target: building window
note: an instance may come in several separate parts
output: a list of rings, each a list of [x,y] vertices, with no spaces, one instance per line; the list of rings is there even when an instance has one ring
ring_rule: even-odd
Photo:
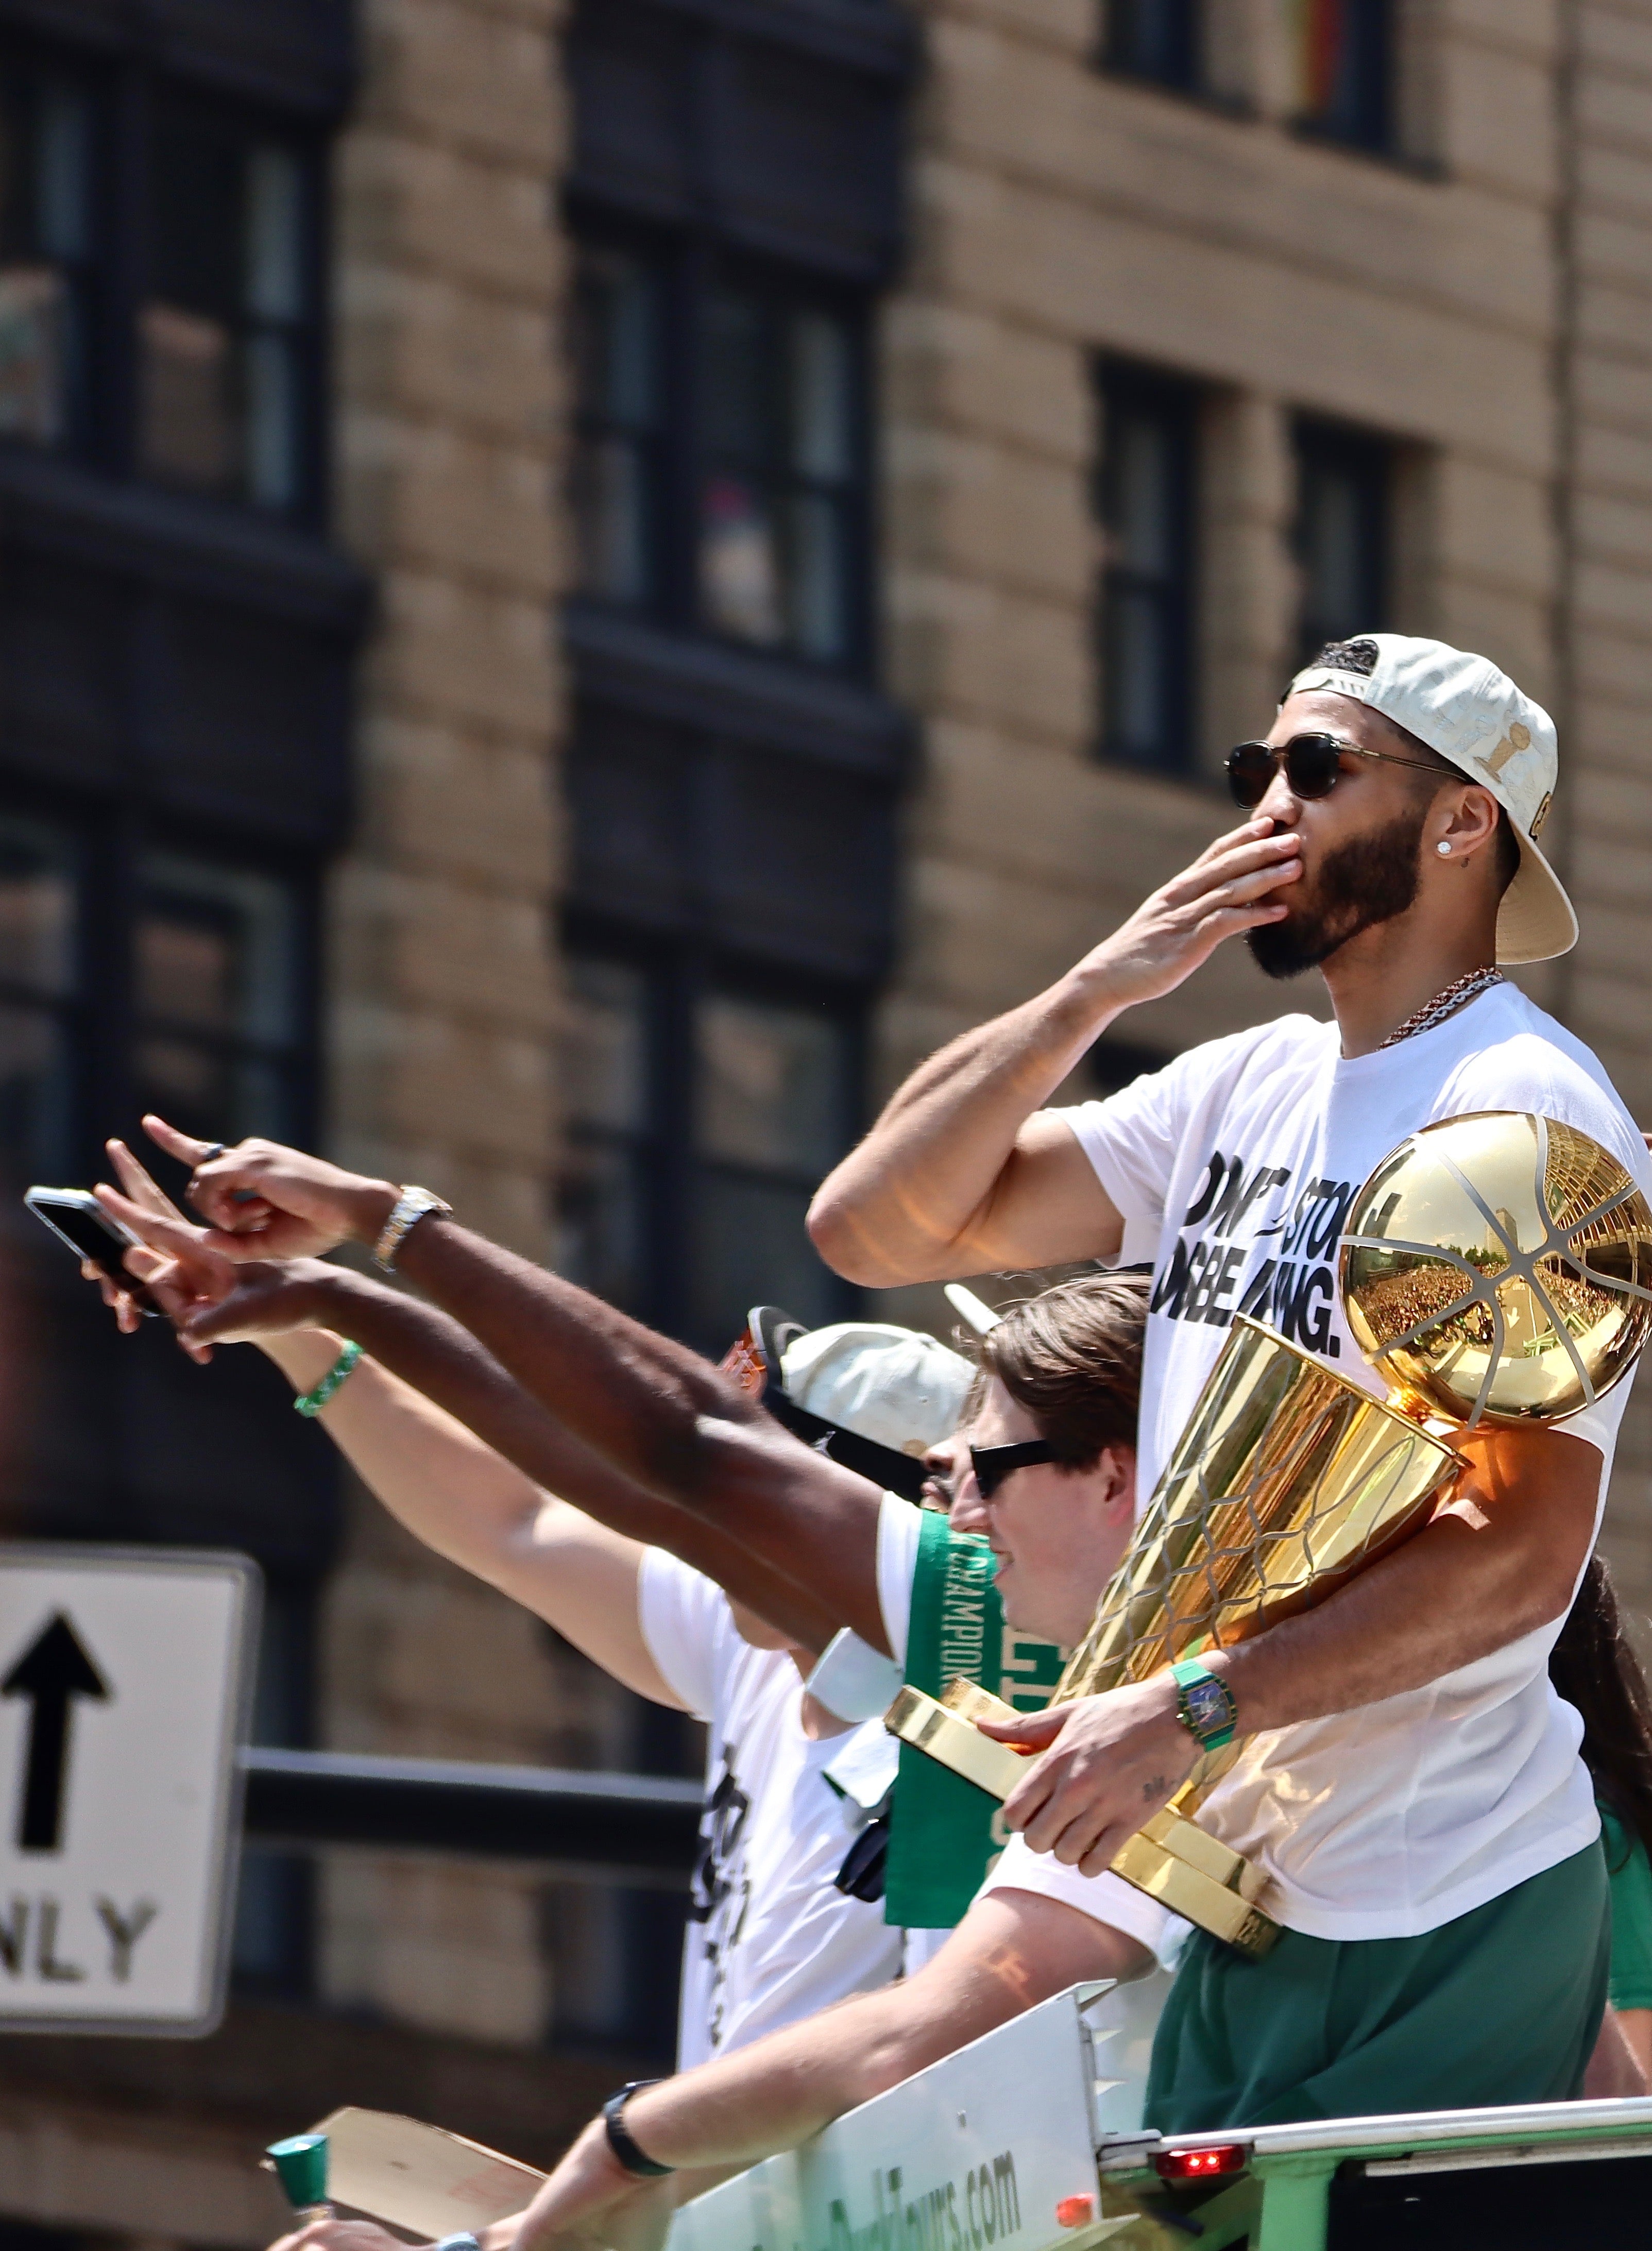
[[[1196,91],[1201,84],[1202,0],[1104,0],[1102,55],[1104,68],[1178,90]]]
[[[1393,10],[1390,0],[1296,0],[1296,68],[1299,125],[1309,132],[1353,147],[1382,151],[1391,145],[1393,108]]]
[[[17,60],[0,71],[0,436],[45,448],[83,442],[89,421],[89,356],[95,317],[96,201],[94,165],[97,114],[90,86],[67,72]]]
[[[822,1008],[771,1002],[714,991],[701,995],[695,1011],[695,1159],[690,1316],[694,1333],[708,1340],[735,1333],[752,1304],[773,1299],[812,1326],[833,1318],[840,1294],[809,1243],[804,1222],[812,1193],[847,1146],[847,1028]]]
[[[645,1271],[654,1072],[648,978],[633,964],[577,953],[568,963],[569,1008],[563,1061],[569,1151],[560,1194],[558,1266],[597,1294],[627,1309],[639,1309],[649,1298]]]
[[[1304,419],[1295,430],[1297,491],[1295,547],[1300,578],[1297,641],[1300,661],[1306,662],[1324,644],[1386,625],[1392,449],[1381,440]]]
[[[827,310],[753,289],[719,287],[705,304],[697,578],[702,618],[712,629],[759,646],[781,647],[825,663],[840,664],[849,654],[852,630],[850,571],[856,494],[854,346],[848,322]]]
[[[100,80],[20,45],[0,52],[0,440],[77,453],[114,472],[287,516],[313,513],[318,499],[317,447],[320,345],[319,157],[308,139],[282,135],[225,103],[207,103],[140,73]]]
[[[79,872],[76,850],[70,836],[44,823],[8,817],[0,821],[0,1146],[16,1174],[43,1178],[71,1144],[81,976],[79,918]]]
[[[95,1162],[106,1132],[134,1132],[143,1112],[156,1109],[190,1132],[229,1140],[256,1132],[290,1139],[301,1130],[308,1089],[302,933],[309,912],[305,892],[278,876],[214,858],[143,848],[126,861],[100,835],[46,819],[10,815],[0,821],[0,1159],[12,1174],[47,1179]],[[130,898],[129,915],[109,912],[112,901]]]
[[[778,1302],[811,1326],[841,1316],[847,1296],[810,1246],[804,1221],[813,1188],[847,1148],[854,1125],[854,1018],[844,1008],[744,990],[736,982],[687,974],[681,961],[641,962],[579,951],[570,962],[572,1030],[566,1069],[570,1154],[560,1195],[558,1266],[577,1281],[712,1352],[721,1352],[756,1302]]]
[[[1109,367],[1101,382],[1101,462],[1097,492],[1101,538],[1099,658],[1102,684],[1101,744],[1104,756],[1172,772],[1191,763],[1192,701],[1191,679],[1196,558],[1194,531],[1197,395],[1185,384],[1130,368]]]
[[[143,474],[195,490],[286,512],[298,505],[305,483],[308,369],[312,319],[308,170],[298,149],[191,107],[163,104],[155,114],[150,138],[148,282],[137,315],[139,412],[137,462]]]
[[[170,853],[151,852],[141,857],[134,934],[135,1102],[140,1111],[156,1110],[184,1130],[211,1139],[237,1139],[254,1132],[285,1141],[297,1132],[294,1092],[299,1058],[297,905],[290,887],[273,877]]]
[[[661,495],[663,291],[659,266],[630,253],[590,245],[580,253],[574,290],[574,359],[577,389],[577,437],[573,475],[573,506],[578,537],[578,580],[583,592],[615,604],[651,608],[658,594]]]
[[[592,239],[581,249],[574,313],[577,436],[571,482],[583,592],[674,625],[842,669],[865,658],[868,558],[862,323],[857,312],[798,282],[726,273],[678,243],[649,248]]]

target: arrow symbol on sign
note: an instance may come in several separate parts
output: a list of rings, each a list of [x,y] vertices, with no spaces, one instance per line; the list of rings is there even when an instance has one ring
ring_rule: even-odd
[[[16,1841],[19,1851],[55,1852],[60,1848],[69,1751],[71,1700],[77,1696],[107,1701],[111,1692],[80,1642],[66,1616],[57,1612],[0,1683],[0,1697],[27,1697],[31,1701],[23,1796]]]

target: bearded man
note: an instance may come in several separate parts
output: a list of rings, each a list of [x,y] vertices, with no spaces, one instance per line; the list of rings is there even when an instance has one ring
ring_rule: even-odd
[[[1051,988],[921,1065],[815,1200],[811,1231],[829,1263],[858,1282],[881,1285],[1116,1253],[1126,1225],[1158,1236],[1137,1442],[1144,1502],[1189,1417],[1235,1312],[1255,1315],[1374,1392],[1333,1286],[1337,1243],[1358,1183],[1405,1136],[1434,1121],[1487,1109],[1538,1112],[1580,1127],[1646,1183],[1647,1150],[1593,1055],[1503,978],[1496,964],[1542,960],[1575,943],[1576,918],[1537,841],[1557,778],[1556,732],[1547,715],[1490,661],[1433,641],[1379,633],[1327,648],[1293,682],[1267,739],[1233,751],[1227,775],[1248,821],[1217,842]],[[1202,1680],[1163,1677],[1042,1715],[1019,1735],[1050,1746],[1009,1799],[1005,1817],[1038,1853],[1096,1872],[1187,1774],[1203,1740],[1247,1739],[1237,1765],[1201,1810],[1200,1823],[1265,1868],[1282,1942],[1257,1965],[1199,1934],[1188,1950],[1161,2029],[1148,2116],[1165,2130],[1560,2097],[1577,2092],[1603,2001],[1607,1931],[1598,1828],[1573,1714],[1549,1688],[1545,1660],[1593,1548],[1627,1387],[1559,1426],[1471,1437],[1469,1484],[1423,1534],[1308,1614],[1205,1660]],[[1059,1111],[1040,1106],[1123,1010],[1172,991],[1222,943],[1241,932],[1269,977],[1322,973],[1336,1021],[1290,1015],[1193,1049],[1109,1099]],[[1556,2013],[1525,1984],[1532,1960],[1564,1964],[1570,2004]]]

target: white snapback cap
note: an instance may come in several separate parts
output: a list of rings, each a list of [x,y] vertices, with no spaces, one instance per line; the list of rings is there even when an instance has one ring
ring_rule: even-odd
[[[1579,935],[1576,917],[1564,887],[1536,843],[1552,807],[1558,772],[1557,732],[1550,716],[1489,660],[1433,640],[1373,632],[1328,646],[1291,681],[1290,693],[1329,690],[1368,704],[1404,728],[1490,793],[1509,814],[1519,848],[1519,867],[1501,903],[1496,932],[1496,959],[1510,965],[1545,960],[1571,950]]]
[[[971,1362],[925,1333],[884,1324],[847,1321],[812,1330],[796,1339],[784,1352],[779,1368],[786,1395],[796,1405],[845,1430],[909,1455],[918,1456],[959,1428],[976,1373]]]

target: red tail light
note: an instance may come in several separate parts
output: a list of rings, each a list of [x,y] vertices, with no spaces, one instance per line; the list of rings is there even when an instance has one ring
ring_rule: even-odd
[[[1064,2227],[1075,2227],[1088,2224],[1095,2219],[1096,2200],[1094,2193],[1081,2193],[1058,2199],[1055,2207],[1055,2217],[1058,2225]]]
[[[1154,2166],[1161,2178],[1169,2181],[1188,2181],[1243,2172],[1248,2154],[1246,2145],[1236,2144],[1161,2152],[1154,2157]]]

